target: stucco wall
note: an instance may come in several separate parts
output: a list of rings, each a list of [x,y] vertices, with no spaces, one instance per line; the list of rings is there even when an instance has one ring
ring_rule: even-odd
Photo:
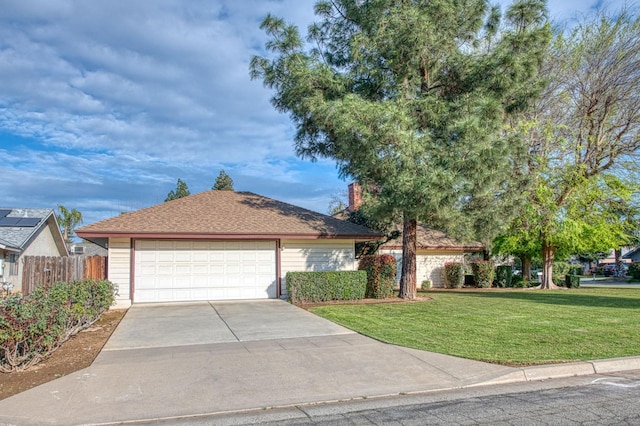
[[[130,238],[109,238],[108,249],[108,279],[113,283],[118,285],[118,293],[117,300],[130,300],[130,278],[131,270],[130,266],[131,258],[131,242]]]
[[[323,239],[321,240],[281,240],[281,271],[282,281],[281,294],[286,294],[286,273],[296,271],[322,271],[345,270],[355,270],[357,266],[355,259],[355,240],[348,240]]]
[[[432,287],[444,287],[444,281],[442,277],[442,273],[445,263],[450,262],[463,262],[464,258],[464,251],[440,251],[418,250],[416,258],[417,266],[417,287],[421,288],[423,281],[427,280],[431,281]],[[397,264],[397,270],[396,281],[399,282],[401,273],[402,250],[380,250],[378,254],[391,254],[396,258]]]

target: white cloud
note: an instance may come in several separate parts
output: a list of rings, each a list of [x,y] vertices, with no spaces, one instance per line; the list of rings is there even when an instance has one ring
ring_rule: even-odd
[[[257,192],[324,212],[331,194],[344,189],[330,160],[313,164],[295,157],[292,143],[294,131],[287,116],[277,113],[269,103],[271,93],[249,77],[248,66],[252,54],[262,54],[266,36],[259,28],[260,21],[269,12],[299,25],[304,32],[313,18],[313,1],[212,0],[113,0],[107,1],[59,0],[26,0],[5,3],[0,10],[0,162],[4,165],[0,189],[4,196],[1,204],[18,207],[55,207],[58,202],[83,211],[93,221],[131,206],[135,208],[162,201],[180,176],[194,192],[210,188],[219,169],[224,168],[235,180],[239,189]],[[599,2],[550,1],[552,16],[565,18],[587,10]]]

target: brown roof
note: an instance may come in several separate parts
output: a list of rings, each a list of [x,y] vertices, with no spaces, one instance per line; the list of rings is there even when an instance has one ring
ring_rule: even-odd
[[[77,229],[76,233],[82,238],[117,236],[126,236],[142,238],[264,238],[285,237],[324,238],[344,237],[363,240],[381,237],[367,228],[269,198],[246,192],[209,190],[203,192],[111,218]]]
[[[443,232],[429,227],[421,223],[417,223],[417,248],[420,249],[445,250],[450,249],[457,249],[473,251],[479,251],[483,249],[482,243],[474,242],[464,244],[457,241]],[[389,241],[380,247],[383,249],[394,249],[402,247],[402,234],[398,238]],[[402,226],[398,225],[397,229],[401,232],[402,230]]]

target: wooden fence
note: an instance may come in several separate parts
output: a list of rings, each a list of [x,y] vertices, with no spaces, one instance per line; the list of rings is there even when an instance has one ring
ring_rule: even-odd
[[[107,257],[101,256],[75,256],[59,257],[37,256],[25,256],[22,275],[22,292],[24,296],[32,292],[38,285],[51,283],[59,281],[70,281],[86,279],[102,280],[107,278]]]

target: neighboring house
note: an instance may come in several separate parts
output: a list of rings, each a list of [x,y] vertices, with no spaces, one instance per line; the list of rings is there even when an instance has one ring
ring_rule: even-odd
[[[278,298],[286,294],[285,278],[288,271],[356,270],[355,242],[381,237],[367,228],[252,193],[209,190],[115,217],[77,229],[76,235],[108,248],[108,279],[119,286],[119,300],[135,302],[158,302],[237,299]]]
[[[631,248],[625,253],[622,255],[623,261],[624,259],[626,263],[639,262],[640,262],[640,245],[639,247]]]
[[[417,287],[421,289],[423,281],[430,281],[432,287],[445,287],[443,278],[444,264],[448,262],[457,262],[464,263],[470,256],[477,255],[481,260],[483,247],[481,243],[461,244],[442,232],[428,227],[422,223],[418,223],[416,244],[417,248],[416,261],[416,277]],[[391,254],[396,258],[397,266],[396,282],[400,282],[402,259],[402,234],[399,237],[384,244],[378,250],[378,254]]]
[[[416,258],[417,266],[416,276],[417,287],[421,288],[423,281],[430,281],[433,287],[444,287],[444,282],[442,274],[446,262],[464,262],[467,257],[476,255],[482,258],[483,245],[479,243],[462,244],[442,232],[429,227],[422,223],[417,223],[417,254]],[[384,244],[378,249],[378,254],[391,254],[396,258],[397,264],[396,280],[399,284],[401,275],[402,253],[402,234],[399,237]],[[362,203],[362,190],[358,184],[353,183],[348,186],[349,200],[348,212],[354,212]],[[398,231],[402,232],[402,225],[397,226]]]
[[[53,209],[25,209],[0,208],[0,257],[3,261],[4,266],[2,279],[0,281],[7,282],[14,285],[14,291],[21,289],[23,265],[22,258],[26,256],[52,256],[56,257],[68,255]]]
[[[80,243],[74,243],[70,245],[69,251],[71,255],[86,256],[108,256],[108,250],[104,247],[88,241],[83,241]]]

